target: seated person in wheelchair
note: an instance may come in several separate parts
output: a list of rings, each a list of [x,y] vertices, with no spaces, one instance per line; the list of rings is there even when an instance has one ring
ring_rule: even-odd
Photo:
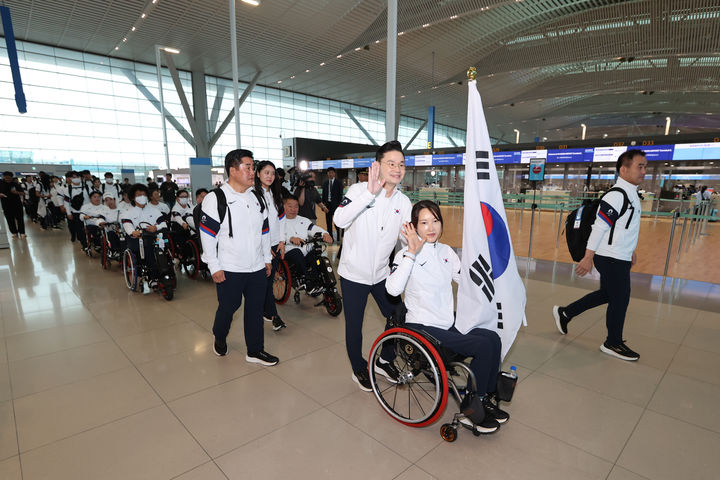
[[[98,191],[92,191],[90,195],[90,202],[83,205],[80,213],[80,217],[84,222],[90,237],[89,245],[101,246],[101,233],[100,229],[101,225],[105,223],[105,209],[101,202],[101,193]]]
[[[170,215],[170,208],[166,203],[162,201],[160,192],[158,188],[151,188],[148,192],[150,205],[161,211],[162,214],[168,216]]]
[[[192,234],[195,229],[193,214],[193,207],[189,203],[189,194],[187,190],[179,190],[176,198],[176,202],[172,209],[170,214],[171,222],[171,231],[176,245],[180,246],[184,244]]]
[[[116,205],[116,197],[110,192],[105,192],[103,196],[105,221],[100,223],[99,227],[104,227],[111,247],[113,258],[119,258],[121,251],[121,247],[119,237],[117,232],[115,229],[120,223],[120,216],[121,210]],[[110,224],[118,224],[114,226]]]
[[[469,366],[475,377],[477,385],[476,395],[466,395],[460,410],[467,416],[459,421],[468,424],[470,420],[479,433],[492,433],[499,428],[499,424],[508,420],[509,416],[493,402],[497,376],[500,369],[501,341],[496,332],[487,329],[477,328],[463,335],[454,326],[454,303],[452,281],[459,282],[461,265],[460,259],[451,247],[438,241],[443,229],[443,221],[440,209],[433,201],[423,200],[414,205],[411,214],[411,223],[406,223],[401,233],[408,243],[395,257],[392,272],[386,281],[386,290],[393,297],[405,292],[404,300],[407,310],[405,327],[428,334],[438,340],[444,348],[464,357],[473,357]]]
[[[136,184],[131,189],[129,194],[134,206],[120,213],[121,223],[128,240],[128,248],[135,254],[138,264],[142,262],[140,252],[140,238],[144,236],[143,241],[143,252],[145,265],[149,268],[153,277],[157,275],[154,253],[154,238],[158,231],[167,228],[164,214],[148,202],[148,188],[142,184]]]
[[[307,239],[318,233],[322,233],[324,243],[332,244],[332,239],[328,232],[314,224],[310,219],[298,215],[299,205],[297,197],[291,196],[284,199],[284,205],[286,218],[285,227],[285,259],[289,265],[295,266],[295,272],[299,272],[306,277],[299,280],[299,284],[306,289],[307,293],[311,295],[321,290],[321,285],[310,285],[311,279],[320,276],[314,274],[316,266],[314,259],[310,258],[312,254],[311,246],[306,244]]]

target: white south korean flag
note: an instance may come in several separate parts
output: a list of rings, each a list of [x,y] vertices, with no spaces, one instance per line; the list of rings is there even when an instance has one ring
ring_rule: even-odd
[[[496,331],[502,340],[502,356],[503,360],[513,343],[520,326],[525,322],[526,291],[518,270],[510,236],[499,182],[494,162],[488,130],[480,96],[475,81],[468,81],[469,90],[465,165],[464,216],[461,279],[458,290],[456,328],[463,334],[475,328],[485,328]]]

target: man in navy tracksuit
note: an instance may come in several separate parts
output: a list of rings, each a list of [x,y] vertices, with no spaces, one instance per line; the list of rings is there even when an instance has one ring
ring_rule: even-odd
[[[639,359],[639,354],[630,349],[623,340],[623,330],[627,308],[630,298],[630,269],[636,262],[637,257],[635,251],[637,245],[641,218],[641,205],[637,190],[638,185],[643,181],[648,163],[642,150],[628,150],[619,156],[616,166],[619,177],[615,186],[625,192],[610,191],[602,198],[587,246],[586,254],[576,267],[576,273],[582,277],[592,269],[593,264],[600,274],[600,289],[564,307],[556,306],[552,309],[556,325],[561,334],[566,334],[568,324],[573,318],[587,310],[607,303],[606,323],[608,334],[600,349],[603,353],[628,361],[635,361]]]
[[[362,354],[362,328],[368,295],[372,294],[383,316],[388,317],[395,311],[385,288],[385,280],[389,274],[389,258],[399,238],[402,225],[410,220],[412,205],[408,197],[397,189],[405,174],[405,159],[399,142],[391,141],[380,147],[376,154],[376,161],[370,166],[368,182],[358,183],[351,186],[334,214],[335,226],[346,230],[343,239],[343,253],[339,264],[338,271],[345,306],[344,310],[346,326],[346,348],[353,372],[352,378],[364,392],[372,390],[366,361]],[[397,374],[392,363],[381,361],[378,370],[390,379]]]

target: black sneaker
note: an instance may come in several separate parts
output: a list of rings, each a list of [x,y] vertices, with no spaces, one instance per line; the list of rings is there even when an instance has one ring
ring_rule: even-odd
[[[369,392],[372,391],[372,388],[369,376],[367,370],[363,370],[358,372],[354,372],[352,376],[352,380],[356,382],[361,390]]]
[[[263,316],[264,320],[268,322],[272,322],[273,320],[273,316],[271,315],[263,314]]]
[[[379,357],[378,358],[375,363],[375,367],[377,372],[384,376],[390,383],[396,384],[398,379],[399,373],[397,369],[393,363],[385,361],[385,360]]]
[[[600,346],[600,350],[604,353],[617,358],[628,361],[636,361],[639,359],[640,355],[632,350],[626,346],[624,341],[618,345],[613,346],[608,344],[607,340]]]
[[[561,334],[566,335],[568,331],[567,329],[567,325],[571,319],[567,315],[564,308],[557,305],[553,307],[553,315],[555,320],[556,326],[558,330]]]
[[[497,420],[490,416],[486,416],[480,423],[474,423],[467,417],[460,417],[459,422],[468,426],[475,430],[479,433],[485,435],[494,433],[501,427]]]
[[[216,355],[221,356],[225,356],[227,353],[228,349],[227,344],[225,340],[220,340],[216,338],[214,342],[214,344],[213,349]]]
[[[271,320],[273,325],[273,329],[274,331],[278,331],[282,329],[287,327],[287,326],[278,315],[274,315]]]
[[[495,419],[499,424],[503,424],[509,419],[510,415],[506,412],[498,407],[494,401],[490,394],[487,394],[483,399],[483,406],[485,410],[486,416],[489,416]]]
[[[268,353],[263,350],[251,353],[249,351],[246,356],[246,361],[250,363],[258,363],[265,366],[273,366],[280,362],[278,358]]]

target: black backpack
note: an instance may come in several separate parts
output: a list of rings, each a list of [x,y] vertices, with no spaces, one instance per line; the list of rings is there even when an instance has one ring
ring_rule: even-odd
[[[84,204],[84,200],[83,189],[87,190],[87,186],[75,187],[80,189],[80,193],[74,196],[72,194],[72,186],[68,185],[68,195],[71,199],[70,204],[73,210],[80,210]]]
[[[631,206],[627,193],[622,188],[614,187],[605,192],[600,198],[593,200],[585,200],[581,206],[571,212],[567,217],[565,223],[565,229],[567,245],[572,258],[576,263],[584,258],[589,238],[592,230],[592,226],[595,221],[600,204],[604,196],[613,191],[621,192],[623,196],[623,204],[618,218],[622,217]],[[608,244],[612,244],[615,225],[611,227]],[[632,217],[632,213],[625,227],[628,228]]]
[[[219,223],[222,224],[227,213],[229,216],[229,212],[227,204],[227,200],[224,191],[219,187],[215,187],[210,193],[215,193],[217,200],[217,208],[219,219]],[[260,204],[260,211],[263,212],[266,206],[264,198],[261,193],[256,190],[252,190]],[[232,220],[230,215],[229,220],[229,237],[233,238]]]

